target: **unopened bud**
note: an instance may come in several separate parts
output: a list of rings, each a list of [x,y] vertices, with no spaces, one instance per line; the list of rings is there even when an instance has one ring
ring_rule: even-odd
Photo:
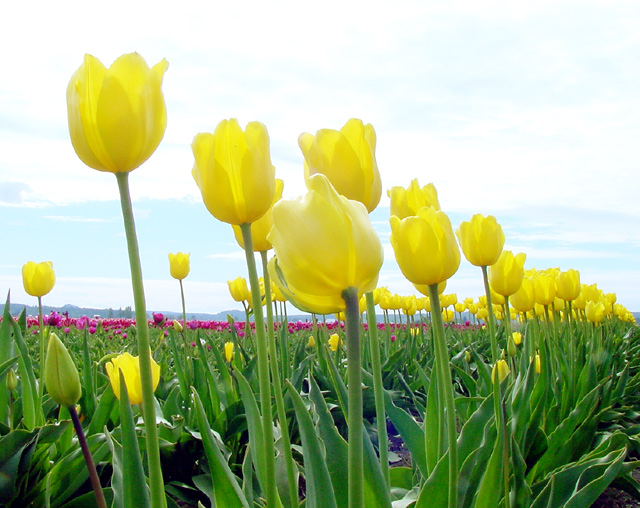
[[[62,406],[67,407],[73,406],[77,403],[81,396],[81,387],[78,372],[74,363],[66,348],[54,332],[49,339],[45,364],[44,379],[45,385],[50,396],[53,400]]]

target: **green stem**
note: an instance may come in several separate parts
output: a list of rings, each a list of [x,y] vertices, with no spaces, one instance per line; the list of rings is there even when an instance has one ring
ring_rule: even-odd
[[[160,459],[158,433],[155,417],[154,392],[151,365],[151,356],[145,298],[141,266],[128,180],[129,173],[115,173],[117,179],[119,190],[129,257],[134,298],[137,338],[142,394],[142,405],[146,438],[146,445],[150,484],[151,504],[156,508],[163,508],[167,507]]]
[[[181,298],[182,307],[183,325],[183,331],[186,333],[183,333],[183,338],[185,346],[186,349],[188,345],[186,339],[187,322],[186,317],[186,308],[184,292],[182,279],[179,279]]]
[[[488,273],[487,266],[481,266],[483,277],[484,286],[487,302],[487,307],[488,315],[490,340],[492,357],[493,364],[495,365],[499,359],[499,351],[497,342],[495,316],[494,317],[490,288],[488,278]]]
[[[444,395],[444,405],[446,416],[449,458],[449,481],[448,508],[457,508],[458,477],[457,450],[457,434],[454,398],[448,351],[444,334],[444,328],[437,284],[428,285],[431,309],[434,344],[438,381],[438,392]]]
[[[347,418],[348,430],[348,508],[364,508],[363,445],[363,422],[361,356],[361,350],[359,330],[359,323],[360,319],[357,289],[352,287],[343,291],[342,296],[346,303],[345,320],[345,326],[347,361],[348,401],[348,414]]]
[[[371,353],[376,419],[378,436],[380,463],[382,473],[386,483],[387,488],[390,488],[390,479],[388,453],[388,439],[384,401],[384,389],[382,379],[382,374],[380,354],[380,346],[377,327],[377,321],[375,311],[374,294],[370,292],[365,295],[367,307],[367,314],[368,332],[371,348]]]
[[[45,338],[43,314],[42,302],[42,298],[38,295],[39,323],[39,359],[40,363],[39,370],[40,380],[38,384],[38,390],[36,404],[36,420],[37,418],[36,425],[40,426],[44,425],[45,421],[43,408],[44,382],[45,354]]]
[[[280,504],[276,485],[275,452],[271,398],[271,386],[269,377],[269,361],[261,297],[252,241],[250,222],[240,225],[244,243],[245,254],[251,290],[254,316],[258,362],[258,377],[263,428],[264,447],[266,460],[264,475],[265,483],[262,487],[265,489],[267,508],[277,508]],[[250,327],[244,333],[251,335]]]
[[[96,503],[99,508],[108,508],[104,494],[87,441],[75,407],[76,406],[68,406],[68,410],[72,420],[84,458],[89,473],[89,477],[92,488],[96,497]]]
[[[277,357],[271,296],[270,280],[267,268],[267,251],[260,251],[261,257],[266,298],[268,341],[269,357],[272,359],[270,363],[278,419],[280,424],[285,462],[286,466],[287,480],[289,492],[289,506],[293,507],[298,505],[298,486],[295,473],[295,465],[293,459],[288,424],[284,402]]]

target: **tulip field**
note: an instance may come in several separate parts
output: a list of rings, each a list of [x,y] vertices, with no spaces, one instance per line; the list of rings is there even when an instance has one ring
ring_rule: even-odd
[[[0,325],[0,507],[10,508],[163,508],[167,507],[268,508],[578,508],[590,507],[608,487],[615,486],[640,501],[640,485],[631,473],[640,466],[640,331],[632,314],[611,294],[581,280],[578,270],[525,268],[526,254],[504,250],[505,235],[496,217],[476,214],[455,229],[440,205],[434,184],[389,188],[391,244],[399,270],[415,289],[415,295],[398,295],[377,284],[385,250],[368,214],[381,202],[382,182],[375,158],[376,134],[372,126],[352,117],[340,130],[324,129],[299,136],[307,193],[296,199],[282,199],[284,182],[275,178],[266,126],[254,120],[243,129],[236,119],[222,120],[212,133],[197,133],[192,142],[194,162],[191,174],[208,213],[231,226],[245,255],[247,273],[228,282],[230,295],[246,310],[244,321],[186,321],[190,253],[169,253],[169,273],[180,285],[182,320],[148,313],[128,177],[151,156],[164,136],[167,116],[161,84],[169,63],[163,60],[150,68],[138,53],[122,55],[108,68],[90,54],[72,76],[67,91],[69,131],[74,150],[84,164],[117,178],[129,260],[132,288],[136,319],[75,318],[42,312],[43,299],[55,287],[54,261],[28,262],[22,268],[24,292],[38,300],[38,316],[11,315],[9,296]],[[484,283],[484,295],[461,299],[444,291],[459,267],[463,254]],[[300,310],[310,317],[303,322],[287,318]]]

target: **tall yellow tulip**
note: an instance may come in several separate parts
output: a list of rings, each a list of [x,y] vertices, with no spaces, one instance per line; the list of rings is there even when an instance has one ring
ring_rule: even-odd
[[[410,216],[401,220],[395,216],[390,216],[391,234],[391,241],[397,262],[404,276],[413,284],[426,285],[438,284],[448,279],[457,271],[460,261],[460,252],[448,216],[443,212],[430,207],[419,210],[417,216]]]
[[[230,294],[234,301],[239,302],[247,301],[251,302],[251,293],[248,287],[246,279],[240,276],[235,279],[227,281],[228,286]]]
[[[169,252],[168,256],[170,264],[170,273],[172,277],[176,279],[181,280],[187,277],[189,273],[190,269],[190,254],[187,254],[180,252],[174,254]]]
[[[581,292],[580,275],[578,271],[574,269],[570,269],[566,271],[558,273],[556,280],[557,296],[563,300],[570,301],[577,299]]]
[[[261,252],[270,250],[272,247],[271,243],[267,240],[267,236],[272,226],[273,222],[271,212],[271,207],[262,217],[251,224],[251,233],[253,249],[254,252]],[[272,206],[282,198],[283,188],[284,182],[279,179],[275,179],[275,189]],[[244,249],[244,242],[241,229],[238,225],[233,225],[234,235],[238,244]]]
[[[140,404],[142,401],[142,390],[140,372],[139,357],[134,357],[130,353],[126,352],[114,358],[105,364],[105,368],[115,395],[120,399],[120,378],[118,370],[122,370],[125,381],[130,404]],[[160,373],[160,367],[151,356],[152,385],[154,392],[159,383]]]
[[[472,215],[471,221],[467,222],[462,222],[456,232],[462,251],[469,262],[476,266],[491,266],[497,262],[502,251],[505,239],[503,231],[495,217],[490,215],[486,217],[480,214]]]
[[[517,292],[521,285],[524,275],[524,265],[526,258],[526,254],[522,253],[514,254],[510,251],[503,251],[495,264],[491,265],[489,269],[489,279],[491,287],[496,293],[504,297],[508,297]]]
[[[535,302],[542,306],[546,306],[550,305],[554,302],[556,294],[556,288],[555,277],[543,272],[539,272],[535,277],[533,281],[534,283],[534,288]]]
[[[68,123],[71,140],[78,157],[87,165],[96,170],[115,173],[129,172],[137,168],[151,156],[163,138],[166,126],[166,108],[161,86],[168,63],[164,59],[150,69],[143,58],[137,52],[120,56],[107,70],[97,58],[85,54],[84,63],[71,78],[67,90]]]
[[[261,122],[250,122],[243,131],[236,119],[222,120],[216,128],[214,133],[198,133],[191,144],[195,160],[192,174],[201,192],[205,206],[214,217],[223,222],[238,225],[255,222],[267,212],[272,205],[275,188],[275,169],[271,162],[269,147],[269,136],[266,128]]]
[[[281,200],[272,207],[273,226],[267,238],[273,245],[276,257],[271,259],[269,269],[272,278],[289,300],[298,308],[320,314],[336,313],[345,309],[345,304],[342,294],[347,289],[355,287],[360,295],[375,289],[383,259],[382,245],[371,223],[365,207],[360,202],[351,200],[337,193],[325,175],[317,174],[307,178],[308,193],[303,197],[296,200]]]
[[[53,289],[55,282],[55,274],[53,268],[52,262],[48,261],[37,263],[30,261],[22,266],[23,285],[26,293],[35,297],[41,297],[47,294]]]
[[[332,129],[320,129],[315,136],[309,133],[304,133],[300,135],[298,142],[305,160],[305,178],[319,173],[324,174],[330,181],[338,193],[349,199],[363,203],[369,212],[373,211],[378,204],[381,196],[381,181],[375,157],[376,137],[375,130],[371,124],[365,124],[359,119],[349,119],[339,132]]]
[[[512,295],[510,297],[510,304],[519,312],[523,314],[532,310],[535,304],[535,297],[533,280],[529,277],[523,277],[520,288]]]
[[[585,308],[585,313],[588,321],[594,323],[600,323],[604,319],[605,311],[605,307],[603,302],[600,300],[596,302],[592,301],[587,301]]]
[[[387,193],[390,198],[390,216],[395,216],[401,219],[411,216],[416,216],[419,210],[426,207],[432,207],[440,211],[437,191],[433,183],[429,183],[421,188],[417,179],[413,179],[407,189],[400,186],[393,186]]]

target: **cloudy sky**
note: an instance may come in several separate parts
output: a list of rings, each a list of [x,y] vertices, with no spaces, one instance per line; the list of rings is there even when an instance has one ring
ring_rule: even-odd
[[[226,281],[247,272],[229,226],[216,222],[205,209],[191,175],[193,160],[190,144],[196,132],[212,131],[223,118],[237,117],[242,125],[257,119],[268,127],[276,175],[285,181],[285,198],[295,198],[304,192],[302,156],[296,142],[300,132],[340,127],[352,116],[374,125],[378,136],[377,158],[385,190],[418,178],[421,185],[433,182],[454,226],[478,213],[495,215],[505,230],[507,249],[527,253],[527,267],[578,268],[585,283],[596,283],[632,311],[640,311],[640,151],[640,4],[636,1],[435,1],[215,2],[69,1],[63,5],[39,0],[3,6],[0,26],[0,213],[2,228],[0,255],[0,292],[11,290],[13,302],[34,303],[23,291],[20,270],[25,261],[52,260],[58,281],[45,304],[119,308],[133,304],[125,242],[115,177],[86,168],[75,154],[68,137],[65,94],[68,81],[88,52],[108,65],[121,54],[137,50],[151,66],[165,57],[169,62],[163,87],[169,115],[165,139],[150,160],[130,175],[149,310],[179,310],[179,284],[169,276],[168,252],[191,252],[192,271],[185,283],[188,312],[215,312],[239,307],[229,298]],[[415,292],[401,276],[389,244],[388,203],[386,196],[371,217],[386,249],[380,284],[405,295]],[[464,261],[447,288],[461,297],[482,295],[481,272]]]

